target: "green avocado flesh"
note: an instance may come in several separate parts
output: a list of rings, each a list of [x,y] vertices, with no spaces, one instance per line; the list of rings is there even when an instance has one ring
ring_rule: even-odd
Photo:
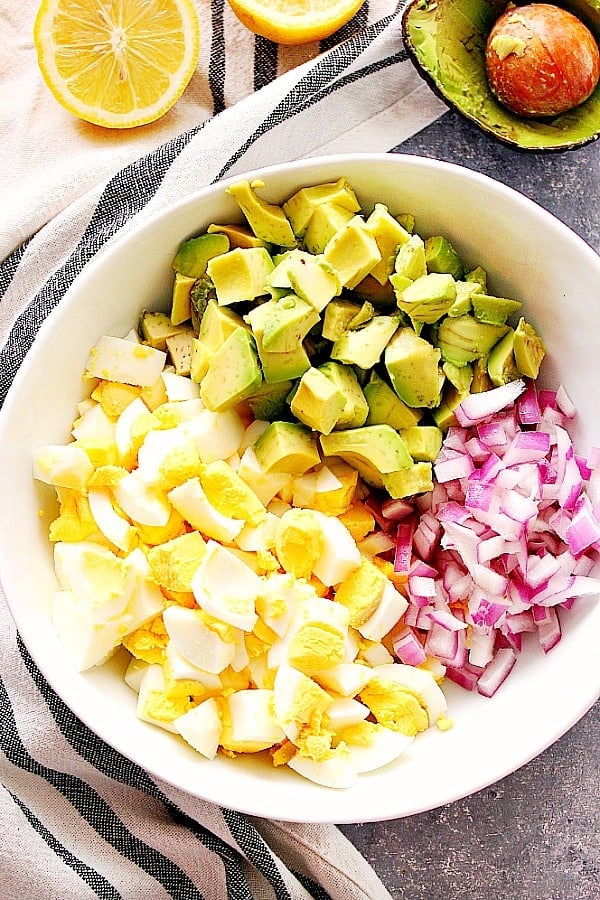
[[[525,150],[536,151],[570,149],[593,140],[600,131],[600,84],[583,105],[553,118],[530,120],[514,114],[497,101],[491,92],[487,80],[485,62],[485,45],[487,36],[495,21],[504,10],[506,4],[491,0],[411,0],[403,15],[403,34],[406,45],[418,69],[448,104],[484,130],[504,142]],[[574,0],[558,4],[580,16],[596,38],[600,41],[600,0]]]

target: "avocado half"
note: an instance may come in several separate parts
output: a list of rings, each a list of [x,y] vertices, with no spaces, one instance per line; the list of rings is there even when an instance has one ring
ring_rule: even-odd
[[[402,16],[402,35],[409,55],[417,69],[443,101],[485,132],[505,143],[521,150],[542,152],[572,150],[600,137],[600,84],[588,99],[578,107],[556,117],[532,120],[514,114],[497,101],[488,85],[485,63],[485,46],[487,37],[494,23],[507,6],[506,0],[410,0]],[[567,0],[555,4],[571,11],[581,19],[600,43],[600,0]]]

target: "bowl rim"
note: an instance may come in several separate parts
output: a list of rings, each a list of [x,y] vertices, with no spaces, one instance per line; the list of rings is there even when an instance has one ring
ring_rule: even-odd
[[[51,337],[55,324],[68,315],[71,305],[81,299],[81,287],[123,252],[128,243],[152,232],[165,218],[178,215],[185,209],[223,192],[228,185],[245,178],[252,180],[267,180],[282,174],[302,173],[307,177],[313,168],[316,179],[323,168],[339,167],[340,173],[349,162],[380,166],[405,167],[409,170],[442,171],[471,183],[477,182],[499,197],[504,197],[535,214],[556,233],[565,236],[577,245],[579,252],[600,271],[600,258],[589,244],[553,214],[521,192],[489,176],[464,166],[418,155],[391,152],[375,153],[339,154],[260,167],[234,174],[193,192],[146,217],[137,226],[137,216],[127,231],[120,231],[86,265],[42,324],[13,381],[0,414],[0,457],[8,426],[18,400],[20,386],[34,368],[38,354]],[[505,765],[473,781],[469,788],[449,786],[438,800],[406,809],[385,810],[375,804],[372,810],[350,812],[335,800],[336,794],[326,788],[326,797],[332,799],[325,810],[315,806],[314,815],[279,808],[276,800],[266,804],[264,810],[257,809],[255,801],[248,801],[240,795],[224,804],[210,790],[204,793],[189,792],[193,796],[246,813],[285,821],[346,823],[384,820],[418,814],[468,796],[499,780],[527,763],[560,738],[589,711],[600,695],[600,679],[571,706],[571,714],[548,732],[540,743],[520,754],[517,762],[511,756]],[[6,602],[24,644],[46,681],[71,711],[102,740],[136,764],[141,765],[128,750],[125,742],[100,734],[92,713],[80,705],[74,708],[66,685],[45,669],[39,641],[34,638],[17,604],[18,588],[12,568],[5,584],[4,575],[8,567],[6,541],[0,540],[0,576],[6,595]],[[153,777],[186,791],[185,785],[166,777],[165,772],[142,765]],[[7,524],[0,524],[0,537],[8,532]],[[322,789],[317,794],[323,799]]]

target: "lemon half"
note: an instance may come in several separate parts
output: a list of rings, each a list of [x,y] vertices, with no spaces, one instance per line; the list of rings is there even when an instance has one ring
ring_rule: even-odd
[[[321,40],[331,35],[349,21],[362,6],[365,0],[227,0],[238,18],[248,29],[277,43],[288,45],[298,45]]]
[[[34,40],[41,72],[50,90],[61,105],[84,121],[111,128],[128,128],[152,122],[164,115],[180,97],[195,71],[199,52],[199,24],[192,0],[42,0],[34,25]]]

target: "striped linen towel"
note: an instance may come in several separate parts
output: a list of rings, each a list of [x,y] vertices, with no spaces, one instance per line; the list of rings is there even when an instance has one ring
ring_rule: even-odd
[[[384,900],[390,895],[373,870],[335,826],[292,824],[253,818],[201,801],[154,779],[106,745],[80,723],[47,684],[17,634],[0,591],[0,818],[4,839],[0,844],[0,899],[27,897],[62,900],[73,898],[201,898],[212,899],[326,898]],[[389,150],[438,117],[445,110],[419,81],[402,47],[397,10],[392,9],[378,18],[366,17],[361,28],[343,42],[280,75],[273,57],[270,81],[254,93],[126,163],[109,176],[103,163],[78,192],[69,180],[66,204],[47,203],[41,193],[38,212],[27,205],[11,236],[5,208],[2,228],[6,257],[0,267],[0,393],[2,401],[40,325],[90,259],[109,242],[131,230],[157,210],[215,179],[270,163],[340,151]],[[226,60],[214,56],[211,83],[215,109],[223,108]],[[223,34],[223,2],[213,4],[213,33]],[[110,159],[122,162],[117,149]]]

